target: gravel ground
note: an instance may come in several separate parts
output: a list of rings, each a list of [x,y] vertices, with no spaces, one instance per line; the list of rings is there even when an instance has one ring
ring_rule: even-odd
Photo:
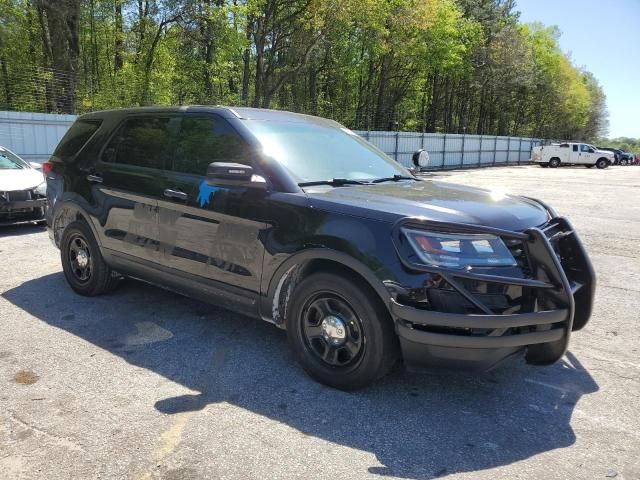
[[[91,300],[75,295],[64,282],[57,251],[39,226],[0,229],[0,478],[87,479],[99,478],[176,479],[404,478],[507,479],[636,479],[640,478],[640,334],[640,167],[616,167],[607,169],[512,167],[437,174],[446,180],[541,197],[573,220],[593,258],[599,282],[594,316],[585,330],[575,334],[565,359],[550,367],[530,367],[518,360],[486,374],[396,372],[371,388],[351,394],[331,390],[309,380],[295,363],[286,346],[285,333],[269,325],[130,280],[112,294]]]

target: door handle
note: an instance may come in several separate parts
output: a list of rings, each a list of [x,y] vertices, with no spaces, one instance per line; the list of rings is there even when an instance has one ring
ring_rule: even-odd
[[[103,183],[103,178],[100,176],[99,175],[89,174],[86,178],[89,182],[94,183]]]
[[[187,200],[188,196],[186,193],[179,191],[169,189],[165,189],[163,193],[165,197],[177,199],[182,200]]]

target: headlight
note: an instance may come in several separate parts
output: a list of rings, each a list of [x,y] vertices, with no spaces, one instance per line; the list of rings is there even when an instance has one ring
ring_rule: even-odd
[[[42,196],[46,196],[46,188],[47,186],[46,181],[44,181],[34,189],[34,191],[35,193]]]
[[[482,267],[495,267],[516,266],[517,263],[509,250],[499,237],[487,234],[447,234],[402,228],[403,232],[416,253],[422,262],[427,265],[461,269],[469,266]]]

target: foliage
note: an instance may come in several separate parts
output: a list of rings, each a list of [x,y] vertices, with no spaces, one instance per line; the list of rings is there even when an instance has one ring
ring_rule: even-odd
[[[511,0],[64,0],[0,0],[0,107],[5,109],[79,113],[96,109],[155,104],[221,104],[279,108],[330,117],[356,129],[390,129],[585,139],[606,134],[607,118],[604,93],[593,75],[575,67],[558,46],[558,29],[537,24],[520,25]]]

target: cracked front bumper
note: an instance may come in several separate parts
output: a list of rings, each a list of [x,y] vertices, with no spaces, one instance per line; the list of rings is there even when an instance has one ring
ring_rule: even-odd
[[[468,303],[476,307],[477,313],[466,314],[437,311],[427,305],[407,305],[396,299],[391,300],[390,309],[400,341],[405,363],[411,366],[430,366],[443,364],[481,369],[488,369],[510,355],[525,349],[530,363],[543,364],[552,363],[562,357],[567,348],[571,331],[580,329],[586,324],[591,314],[595,289],[595,274],[582,243],[570,223],[562,217],[555,217],[542,228],[533,228],[523,232],[512,232],[473,226],[461,226],[465,233],[496,233],[504,239],[518,239],[522,244],[531,269],[526,276],[516,278],[405,263],[405,267],[423,271],[439,278]],[[464,281],[479,282],[522,288],[522,298],[529,298],[529,308],[522,308],[518,313],[504,314],[493,311],[492,306],[485,303],[482,296],[464,287]],[[435,225],[429,222],[408,219],[403,222],[431,230],[445,228],[450,231],[461,227],[453,225]]]
[[[44,214],[46,210],[47,202],[47,198],[39,198],[35,199],[10,201],[0,201],[0,225],[10,225],[41,220],[44,218]]]

